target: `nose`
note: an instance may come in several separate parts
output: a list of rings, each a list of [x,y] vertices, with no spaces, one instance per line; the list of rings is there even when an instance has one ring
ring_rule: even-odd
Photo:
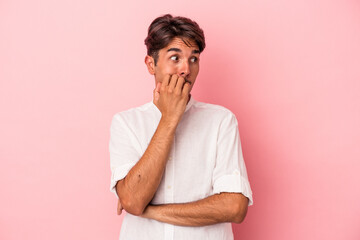
[[[181,65],[179,70],[180,76],[184,77],[185,79],[190,73],[190,67],[188,62],[187,61],[183,61]]]

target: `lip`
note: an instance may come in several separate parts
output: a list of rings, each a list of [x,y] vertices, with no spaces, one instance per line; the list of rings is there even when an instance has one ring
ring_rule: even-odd
[[[186,79],[185,78],[185,82],[189,83],[191,85],[192,84],[191,81],[190,81]]]

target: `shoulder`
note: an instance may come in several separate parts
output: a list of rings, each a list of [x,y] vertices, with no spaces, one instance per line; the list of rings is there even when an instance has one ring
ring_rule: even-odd
[[[130,122],[142,117],[147,114],[147,112],[151,111],[153,106],[151,101],[140,106],[131,108],[126,110],[121,111],[114,114],[112,118],[112,125],[116,125],[130,121]]]
[[[195,111],[203,114],[209,117],[219,119],[221,122],[226,121],[235,121],[237,125],[236,115],[229,109],[225,107],[220,105],[196,101],[193,106]]]
[[[140,106],[131,108],[123,111],[118,112],[114,114],[113,118],[132,118],[142,114],[146,114],[147,111],[150,111],[152,107],[152,105],[151,101]]]

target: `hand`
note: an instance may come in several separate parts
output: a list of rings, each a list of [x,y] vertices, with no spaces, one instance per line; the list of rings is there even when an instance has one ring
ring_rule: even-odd
[[[117,215],[121,215],[123,208],[121,204],[120,199],[118,199],[117,210]]]
[[[162,118],[178,123],[186,108],[186,105],[188,101],[191,87],[190,86],[191,82],[187,81],[182,77],[175,74],[173,75],[166,75],[161,83],[159,81],[154,91],[154,103],[158,108],[162,114]]]

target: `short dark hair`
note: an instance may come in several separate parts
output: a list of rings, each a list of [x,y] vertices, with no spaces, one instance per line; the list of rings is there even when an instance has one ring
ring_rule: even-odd
[[[155,65],[157,64],[159,50],[167,46],[175,37],[179,37],[183,40],[185,44],[189,45],[184,39],[194,40],[199,48],[200,53],[204,50],[205,46],[205,39],[203,31],[196,22],[191,20],[191,19],[179,16],[175,17],[169,14],[166,14],[155,19],[150,25],[148,29],[148,35],[145,40],[145,44],[147,48],[147,55],[154,57]]]

